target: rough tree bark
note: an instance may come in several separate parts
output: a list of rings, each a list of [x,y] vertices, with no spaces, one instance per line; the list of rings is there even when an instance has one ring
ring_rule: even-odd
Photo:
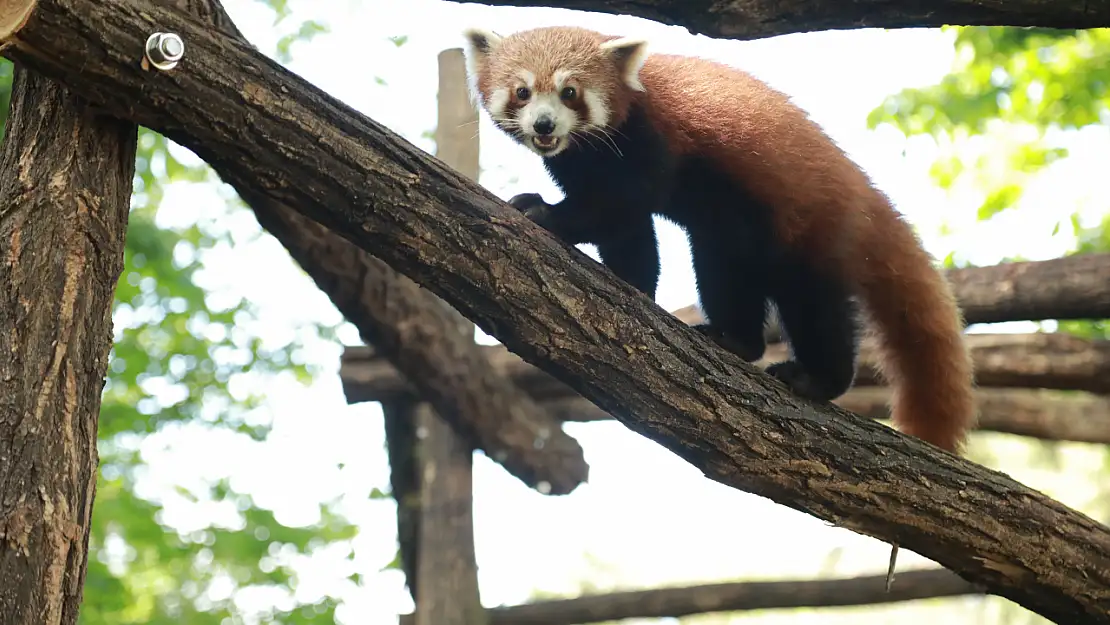
[[[115,287],[123,267],[124,246],[136,151],[137,125],[97,115],[89,103],[52,81],[16,66],[5,141],[0,149],[0,372],[0,621],[6,625],[75,623],[81,603],[98,464],[97,429],[100,401],[112,338],[111,311]]]
[[[10,45],[4,54],[58,80],[113,112],[122,113],[193,150],[223,175],[234,172],[263,194],[332,229],[437,294],[517,354],[554,375],[634,430],[670,449],[719,482],[766,497],[835,524],[913,550],[1038,613],[1062,623],[1110,623],[1110,529],[1009,478],[830,405],[802,401],[764,373],[720,349],[574,248],[562,245],[490,193],[367,118],[349,109],[242,43],[212,31],[175,10],[140,0],[39,0],[19,34],[0,32]],[[180,33],[188,47],[187,60],[168,75],[137,71],[143,43],[153,28]],[[0,0],[0,7],[27,6],[31,0]]]
[[[725,38],[752,39],[784,34],[822,30],[870,28],[935,27],[953,24],[968,25],[999,25],[1078,29],[1110,26],[1110,3],[1105,0],[1082,2],[1023,0],[985,3],[974,0],[933,0],[926,3],[909,0],[867,0],[851,2],[839,2],[834,0],[481,0],[480,4],[528,7],[538,6],[630,15],[681,26],[696,34]]]
[[[470,443],[523,482],[545,494],[566,495],[588,478],[588,468],[580,444],[565,432],[530,397],[492,367],[472,336],[459,335],[453,311],[437,304],[440,300],[384,263],[342,237],[255,188],[253,176],[226,170],[219,172],[252,209],[261,226],[274,236],[348,320],[358,328],[362,339],[377,348],[420,392]],[[187,0],[190,9],[204,16],[224,33],[249,46],[216,0]],[[533,441],[546,435],[548,444],[538,449]]]
[[[886,589],[886,576],[864,576],[851,578],[816,580],[724,583],[589,595],[569,599],[547,600],[520,605],[486,609],[490,625],[576,625],[636,618],[676,618],[706,613],[795,608],[874,605],[923,599],[982,594],[981,589],[943,568],[902,572],[889,593]],[[413,615],[402,615],[400,625],[413,625]]]

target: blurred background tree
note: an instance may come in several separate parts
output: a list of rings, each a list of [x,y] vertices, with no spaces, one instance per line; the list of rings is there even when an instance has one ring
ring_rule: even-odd
[[[186,623],[197,625],[242,622],[232,600],[238,590],[253,588],[279,592],[272,602],[284,607],[262,615],[261,621],[294,624],[335,623],[335,603],[330,598],[305,604],[293,598],[296,581],[290,561],[353,536],[356,528],[327,504],[320,506],[318,522],[293,528],[276,521],[273,512],[254,503],[250,496],[236,491],[226,479],[198,480],[174,490],[187,501],[216,510],[221,521],[183,534],[165,522],[162,499],[141,493],[138,482],[146,467],[141,447],[154,433],[175,435],[188,425],[263,442],[270,432],[267,416],[256,409],[261,399],[256,389],[281,377],[308,384],[316,372],[298,353],[312,340],[335,341],[336,326],[313,322],[302,328],[283,346],[267,350],[251,326],[257,315],[256,306],[235,294],[205,283],[204,275],[219,271],[212,259],[214,250],[241,247],[263,234],[247,208],[230,192],[221,205],[203,207],[201,218],[186,224],[160,213],[164,189],[175,182],[219,183],[209,167],[157,133],[141,127],[123,271],[117,286],[113,317],[115,331],[99,424],[100,467],[90,541],[90,554],[80,621],[83,625]],[[327,29],[317,21],[290,22],[286,0],[254,0],[273,11],[275,30],[281,33],[272,55],[283,63],[289,61],[292,47]],[[0,141],[10,99],[13,66],[0,58]],[[246,214],[247,228],[234,226]]]

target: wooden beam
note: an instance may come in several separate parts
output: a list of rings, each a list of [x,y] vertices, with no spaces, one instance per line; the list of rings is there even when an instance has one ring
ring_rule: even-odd
[[[1090,253],[1040,261],[1006,262],[991,266],[950,269],[943,271],[958,301],[966,325],[1016,321],[1095,319],[1110,319],[1110,253]],[[703,319],[699,307],[691,305],[678,310],[673,313],[687,323],[700,323]],[[778,342],[783,338],[773,309],[765,334],[768,342]]]
[[[412,482],[416,492],[395,492],[398,504],[398,535],[416,540],[401,541],[402,559],[415,605],[415,625],[485,625],[486,617],[480,601],[473,531],[472,471],[473,449],[435,410],[430,403],[413,398],[399,403],[383,405],[388,436],[399,431],[407,432],[402,441],[410,458],[398,458],[397,443],[387,441],[392,463],[398,461],[398,471],[415,470]],[[462,49],[448,49],[438,55],[438,120],[436,132],[436,157],[473,180],[478,178],[478,137],[476,131],[477,111],[469,100]],[[441,300],[429,294],[427,305],[441,308],[446,318],[453,321],[452,333],[457,341],[473,343],[475,326]],[[415,512],[404,507],[417,505]]]
[[[738,582],[596,594],[567,599],[557,599],[488,609],[489,625],[575,625],[638,618],[677,618],[701,614],[758,610],[877,605],[925,599],[983,594],[983,589],[944,569],[926,569],[900,573],[894,586],[887,592],[885,575],[821,580]],[[412,615],[402,615],[399,625],[413,625]]]
[[[1110,393],[1110,341],[1090,340],[1060,333],[1037,333],[1033,334],[966,334],[975,367],[979,387],[1008,388],[1015,387],[1086,391],[1094,393]],[[342,381],[349,401],[380,401],[411,392],[407,382],[387,362],[368,349],[352,346],[344,351],[341,368]],[[572,388],[500,346],[483,346],[492,365],[537,399],[545,400],[577,395]],[[865,341],[857,371],[856,388],[881,384],[875,353]],[[788,348],[783,344],[771,344],[764,358],[755,364],[762,367],[785,358]]]
[[[1021,435],[1049,441],[1081,442],[1110,445],[1110,397],[1079,393],[1064,393],[1027,389],[977,389],[976,396],[979,418],[976,430]],[[833,403],[862,416],[883,420],[889,419],[890,390],[885,388],[856,388]],[[613,419],[611,415],[578,395],[562,398],[554,398],[542,403],[555,418],[565,422],[588,422]]]

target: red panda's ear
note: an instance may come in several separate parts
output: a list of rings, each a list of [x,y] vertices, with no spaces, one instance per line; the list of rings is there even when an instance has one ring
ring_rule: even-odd
[[[489,55],[494,52],[501,42],[501,37],[493,31],[477,28],[471,28],[464,31],[463,34],[466,41],[466,56],[477,61],[482,60]]]
[[[611,57],[616,63],[622,79],[630,88],[639,91],[644,91],[645,89],[639,78],[639,73],[647,57],[648,50],[646,41],[628,37],[611,40],[600,44],[600,49]]]
[[[463,34],[465,41],[464,54],[468,87],[472,102],[477,103],[483,99],[479,86],[479,75],[487,66],[488,57],[495,52],[501,42],[501,37],[492,31],[476,28],[464,30]]]

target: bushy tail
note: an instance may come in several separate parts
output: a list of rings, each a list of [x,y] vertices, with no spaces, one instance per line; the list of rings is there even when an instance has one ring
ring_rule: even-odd
[[[863,300],[868,311],[879,351],[883,376],[893,389],[892,411],[894,424],[904,433],[915,436],[949,451],[959,452],[967,432],[974,424],[977,416],[974,395],[973,365],[962,335],[962,318],[948,283],[936,269],[911,228],[882,198],[883,206],[874,206],[861,241],[866,258],[856,270]]]

